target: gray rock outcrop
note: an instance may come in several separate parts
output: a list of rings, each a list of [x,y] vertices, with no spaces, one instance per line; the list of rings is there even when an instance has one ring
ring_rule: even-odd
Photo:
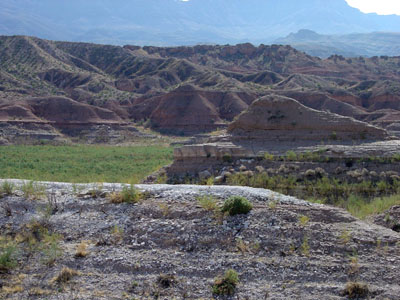
[[[385,130],[354,119],[323,111],[320,111],[304,106],[294,99],[278,95],[268,95],[253,102],[247,110],[239,115],[238,118],[229,125],[228,130],[235,138],[242,139],[257,139],[281,141],[310,140],[356,140],[365,139],[380,140],[388,138],[388,134]]]

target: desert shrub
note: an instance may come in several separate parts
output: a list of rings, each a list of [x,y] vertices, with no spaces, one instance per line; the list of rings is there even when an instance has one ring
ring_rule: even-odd
[[[110,195],[110,199],[112,203],[117,203],[115,204],[122,203],[137,203],[141,198],[141,193],[133,186],[135,185],[130,185],[129,187],[125,186],[122,190],[121,192],[113,193]]]
[[[66,283],[72,279],[74,277],[79,275],[81,274],[77,271],[66,267],[65,266],[55,278],[53,278],[53,282],[62,283]]]
[[[204,184],[208,186],[213,186],[214,184],[215,177],[213,176],[211,176],[204,180]]]
[[[233,295],[235,291],[236,287],[239,282],[239,279],[238,274],[235,270],[231,269],[230,269],[225,272],[225,273],[223,277],[219,277],[215,279],[212,289],[213,294],[218,295]]]
[[[75,256],[75,257],[79,258],[86,257],[88,254],[87,249],[87,245],[88,247],[87,243],[82,241],[81,243],[77,245]]]
[[[225,200],[225,201],[221,209],[222,213],[227,213],[232,216],[234,215],[241,214],[246,214],[252,210],[253,206],[249,201],[249,200],[243,197],[239,196],[233,196]]]
[[[348,282],[346,285],[344,292],[344,295],[348,296],[351,299],[355,299],[366,298],[369,294],[369,290],[367,285],[357,282]]]
[[[351,234],[348,230],[344,230],[344,232],[343,230],[340,236],[339,236],[341,243],[346,244],[350,242],[351,238]]]
[[[308,237],[306,236],[304,236],[302,244],[300,248],[302,255],[307,256],[307,257],[310,256],[310,247],[308,241]]]
[[[299,222],[301,226],[306,226],[308,223],[310,219],[308,219],[310,218],[304,215],[303,215],[299,217]]]
[[[222,158],[223,162],[230,163],[233,161],[231,154],[227,153],[225,153]]]
[[[338,138],[337,133],[336,132],[332,132],[330,136],[330,139],[333,140],[337,140]]]
[[[43,256],[42,257],[42,262],[47,265],[53,265],[59,257],[61,257],[63,253],[63,251],[59,243],[62,238],[61,235],[54,233],[45,233],[43,237],[43,239],[39,246],[39,250],[40,249]]]
[[[250,178],[246,175],[242,173],[236,173],[227,178],[227,182],[229,185],[244,186],[250,186]]]
[[[39,221],[35,220],[25,226],[21,233],[20,238],[19,236],[20,241],[25,242],[28,252],[32,253],[39,252],[41,256],[41,262],[47,265],[52,265],[61,256],[63,252],[59,244],[63,237],[59,234],[55,233],[50,230],[50,226],[43,220]]]
[[[162,274],[160,274],[157,279],[157,283],[163,288],[168,288],[172,286],[176,283],[176,279],[174,275]]]
[[[7,271],[15,267],[17,263],[16,258],[17,248],[15,244],[13,243],[7,243],[3,245],[1,245],[0,252],[0,270]]]
[[[396,162],[400,162],[400,153],[397,153],[392,156],[392,161]]]
[[[289,161],[295,161],[297,159],[297,155],[294,151],[290,150],[289,152],[288,150],[285,156],[286,160]]]
[[[3,193],[8,195],[12,195],[14,190],[14,184],[10,182],[6,181],[4,181],[1,186],[0,189],[0,193]]]
[[[274,159],[274,155],[267,152],[265,152],[264,157],[265,160],[269,161],[273,161]]]
[[[212,211],[216,210],[218,206],[217,204],[217,200],[214,196],[210,195],[202,195],[197,197],[197,201],[202,208],[208,211]]]
[[[360,197],[359,196],[351,195],[346,203],[345,208],[353,215],[357,217],[362,219],[370,215],[382,213],[387,210],[391,207],[396,205],[400,205],[400,194],[395,194],[395,195],[384,197],[377,197],[372,200],[367,202]]]

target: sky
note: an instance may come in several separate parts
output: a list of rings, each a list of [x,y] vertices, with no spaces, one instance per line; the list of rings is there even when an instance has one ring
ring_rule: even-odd
[[[380,14],[386,15],[391,14],[395,14],[400,15],[400,0],[346,0],[350,6],[355,7],[359,9],[363,12],[366,13],[370,13],[374,12]]]

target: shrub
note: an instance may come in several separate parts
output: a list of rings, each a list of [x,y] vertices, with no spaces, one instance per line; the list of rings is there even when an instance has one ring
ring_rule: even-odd
[[[80,275],[80,274],[78,271],[71,269],[67,267],[64,267],[60,272],[52,281],[54,282],[61,283],[65,283],[69,281],[75,276]]]
[[[122,190],[122,191],[117,193],[113,193],[110,195],[110,199],[112,203],[117,203],[115,204],[122,203],[136,203],[140,200],[141,196],[141,193],[133,186],[135,185],[130,185],[129,187],[125,186]]]
[[[176,283],[176,279],[174,275],[162,274],[161,273],[157,279],[158,284],[163,288],[168,288],[172,286]]]
[[[229,153],[225,153],[222,158],[223,162],[230,163],[233,161],[232,157]]]
[[[2,247],[0,254],[0,270],[7,271],[15,267],[17,263],[15,257],[17,249],[16,245],[13,243],[9,243]]]
[[[346,285],[344,292],[344,295],[346,295],[351,299],[355,299],[366,298],[369,294],[369,290],[367,285],[365,284],[360,283],[356,282],[348,282]]]
[[[223,213],[227,213],[231,216],[233,216],[239,214],[246,214],[251,211],[253,207],[251,203],[246,198],[239,196],[233,196],[225,200],[221,210]]]
[[[239,282],[238,274],[235,270],[231,269],[230,269],[225,272],[225,273],[224,277],[218,278],[215,279],[212,289],[213,294],[218,295],[233,295],[235,291],[236,287]]]
[[[286,160],[291,161],[295,161],[297,159],[297,155],[294,151],[290,150],[291,151],[287,151],[285,158],[286,156]]]
[[[304,236],[302,246],[301,244],[301,249],[300,249],[302,254],[305,256],[310,256],[310,247],[308,241],[308,237],[306,236]]]
[[[337,140],[338,138],[337,133],[336,132],[332,132],[330,136],[330,139],[333,140]]]
[[[12,195],[14,190],[14,184],[10,182],[6,181],[4,181],[1,186],[0,189],[0,193],[5,193],[7,195]]]
[[[82,243],[78,244],[75,255],[75,257],[79,258],[86,257],[88,254],[87,250],[87,246],[88,246],[86,242],[80,242]]]
[[[305,226],[307,225],[310,219],[308,219],[310,218],[304,215],[303,215],[299,217],[299,221],[300,225],[304,227]]]
[[[267,152],[265,152],[264,157],[265,160],[269,161],[273,161],[274,159],[274,155]]]

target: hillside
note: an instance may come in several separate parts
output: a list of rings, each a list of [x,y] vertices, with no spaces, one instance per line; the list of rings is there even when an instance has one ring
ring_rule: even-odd
[[[138,185],[144,196],[138,203],[120,203],[110,200],[124,187],[120,184],[88,185],[74,185],[62,183],[37,183],[43,194],[22,194],[21,187],[25,182],[14,180],[15,188],[11,195],[5,195],[0,204],[1,246],[7,246],[10,254],[2,263],[0,296],[9,299],[132,299],[225,299],[223,293],[233,293],[232,297],[255,299],[347,299],[352,298],[397,299],[399,292],[398,266],[400,233],[382,226],[359,220],[343,210],[329,206],[314,204],[266,190],[245,187],[199,186]],[[231,216],[218,214],[218,206],[234,194],[246,197],[254,207],[249,213]],[[228,269],[233,269],[238,276],[231,289],[211,289]],[[208,197],[217,206],[213,209],[207,208],[200,200]],[[28,197],[39,197],[31,202]]]
[[[0,118],[3,129],[2,137],[11,140],[17,135],[27,135],[39,128],[42,133],[48,131],[49,126],[57,130],[49,136],[56,138],[63,134],[79,136],[79,132],[87,128],[104,133],[108,127],[133,133],[133,123],[143,124],[164,133],[190,134],[223,128],[259,97],[272,94],[286,95],[313,109],[329,111],[348,116],[396,131],[398,127],[400,88],[398,67],[400,63],[400,57],[347,58],[337,55],[324,59],[313,57],[288,46],[243,44],[222,46],[200,45],[192,47],[162,47],[116,46],[82,43],[58,42],[23,36],[1,36],[0,41]],[[31,129],[29,124],[35,124],[35,128]],[[18,133],[19,128],[25,129]]]
[[[361,33],[379,31],[398,31],[400,23],[400,16],[381,16],[374,14],[365,14],[349,6],[345,0],[287,0],[283,1],[271,0],[267,1],[263,0],[192,0],[188,1],[172,0],[154,0],[150,1],[138,0],[97,0],[95,4],[91,1],[65,0],[58,1],[48,0],[35,1],[31,0],[3,0],[0,4],[0,35],[27,35],[56,40],[80,41],[119,45],[129,44],[146,45],[188,45],[213,43],[217,44],[249,42],[256,43],[268,43],[279,37],[306,28],[325,34],[345,34],[357,32]]]
[[[393,32],[354,33],[343,35],[338,34],[334,35],[327,35],[319,34],[313,31],[302,29],[295,33],[290,34],[284,38],[276,39],[274,42],[279,44],[290,45],[298,50],[303,51],[311,55],[326,58],[332,55],[342,55],[346,57],[367,56],[398,56],[400,53],[400,34]]]

